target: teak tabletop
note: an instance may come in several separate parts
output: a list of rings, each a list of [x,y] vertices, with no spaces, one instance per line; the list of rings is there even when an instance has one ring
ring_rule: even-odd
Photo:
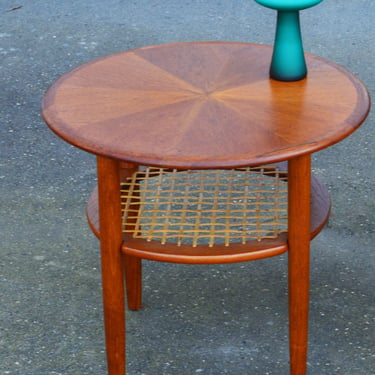
[[[316,151],[341,140],[355,130],[365,119],[369,106],[369,98],[365,86],[347,70],[321,58],[311,55],[307,56],[308,78],[297,82],[279,82],[269,78],[269,66],[272,50],[269,46],[227,42],[200,42],[163,45],[141,48],[115,54],[89,62],[63,76],[49,89],[43,102],[43,117],[52,130],[67,141],[89,152],[141,164],[161,166],[216,168],[269,163]]]

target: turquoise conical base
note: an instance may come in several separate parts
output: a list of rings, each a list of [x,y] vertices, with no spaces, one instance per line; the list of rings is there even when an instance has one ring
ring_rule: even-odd
[[[307,73],[301,34],[299,16],[299,11],[295,10],[287,11],[282,11],[278,10],[276,32],[273,54],[270,70],[270,77],[281,81],[295,81],[300,80],[306,77]]]
[[[282,81],[297,81],[306,77],[307,71],[301,34],[299,15],[299,11],[316,5],[324,0],[254,0],[258,3],[264,6],[278,11],[275,41],[270,71],[271,78]]]

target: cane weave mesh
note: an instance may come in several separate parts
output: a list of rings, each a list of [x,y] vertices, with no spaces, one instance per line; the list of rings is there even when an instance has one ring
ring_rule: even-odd
[[[285,171],[281,172],[277,167],[267,166],[266,167],[244,168],[225,170],[191,170],[183,171],[151,167],[135,173],[121,185],[121,190],[123,217],[123,232],[148,241],[155,240],[163,244],[170,242],[177,245],[188,244],[194,247],[200,244],[210,245],[223,244],[227,246],[233,242],[245,243],[253,239],[275,238],[281,233],[287,231],[287,176]]]

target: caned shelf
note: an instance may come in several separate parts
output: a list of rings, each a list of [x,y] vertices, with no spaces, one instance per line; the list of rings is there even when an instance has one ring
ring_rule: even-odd
[[[288,174],[285,164],[238,168],[226,170],[182,170],[151,167],[141,168],[120,185],[123,219],[122,228],[124,239],[123,251],[146,259],[163,260],[168,256],[169,261],[192,263],[223,262],[224,258],[228,262],[256,259],[280,254],[287,250],[288,214]],[[311,239],[321,230],[328,218],[330,205],[328,192],[314,176],[312,182],[311,207]],[[96,235],[100,238],[97,191],[96,188],[88,201],[87,214],[91,227]]]

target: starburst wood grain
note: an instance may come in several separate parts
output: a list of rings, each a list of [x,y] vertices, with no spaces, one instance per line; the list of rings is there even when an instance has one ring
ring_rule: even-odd
[[[367,114],[369,101],[366,89],[353,75],[341,67],[315,56],[307,55],[309,72],[308,77],[302,81],[287,83],[269,79],[268,69],[272,51],[270,47],[241,43],[211,43],[185,43],[147,47],[116,54],[88,63],[65,75],[50,88],[43,102],[43,116],[47,123],[56,133],[69,142],[90,152],[143,164],[179,167],[231,167],[252,164],[268,163],[319,150],[341,140],[359,126]]]

